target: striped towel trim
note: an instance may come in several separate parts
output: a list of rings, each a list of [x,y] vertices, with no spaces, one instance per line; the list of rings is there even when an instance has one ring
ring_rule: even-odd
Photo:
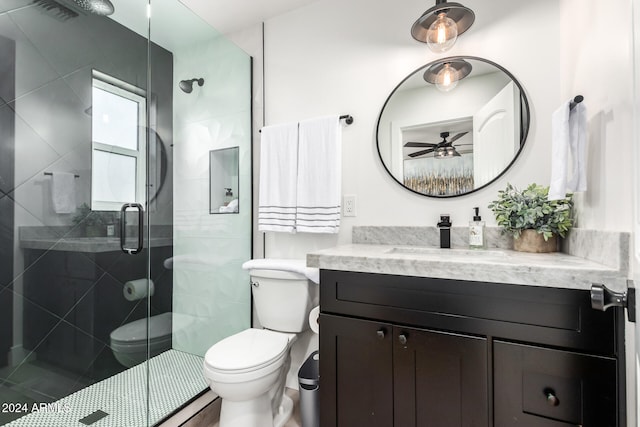
[[[258,231],[273,231],[294,233],[296,230],[296,208],[294,207],[264,205],[266,206],[259,206],[258,213]]]
[[[319,233],[339,233],[341,215],[340,210],[341,206],[298,206],[296,214],[296,232]]]

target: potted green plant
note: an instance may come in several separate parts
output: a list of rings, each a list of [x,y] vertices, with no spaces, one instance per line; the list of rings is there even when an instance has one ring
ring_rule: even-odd
[[[94,211],[84,202],[77,210],[77,212],[72,219],[73,225],[84,227],[85,230],[84,235],[87,237],[102,237],[106,235],[106,225],[104,217],[100,212]]]
[[[572,209],[573,207],[572,194],[568,193],[564,199],[549,201],[548,196],[548,188],[534,183],[521,191],[510,184],[503,190],[499,191],[498,199],[490,203],[488,207],[493,211],[498,225],[503,228],[502,232],[514,236],[514,250],[529,252],[555,252],[558,246],[557,236],[564,237],[573,225]]]

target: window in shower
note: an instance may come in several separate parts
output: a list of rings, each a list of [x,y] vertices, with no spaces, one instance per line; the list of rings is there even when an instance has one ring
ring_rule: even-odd
[[[119,210],[122,204],[134,202],[144,204],[145,191],[146,101],[142,90],[98,71],[94,70],[92,84],[92,179],[91,210],[114,211]]]

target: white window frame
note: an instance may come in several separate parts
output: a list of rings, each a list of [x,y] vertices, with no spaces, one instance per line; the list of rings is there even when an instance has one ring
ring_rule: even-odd
[[[119,211],[124,203],[136,202],[145,206],[146,192],[146,148],[147,144],[146,123],[146,92],[141,89],[96,70],[92,70],[92,91],[94,87],[135,102],[138,104],[138,145],[137,150],[129,149],[99,142],[94,139],[92,130],[92,166],[95,151],[100,151],[136,158],[136,169],[135,200],[121,201],[117,202],[94,200],[94,186],[95,178],[92,173],[91,209],[103,211]]]

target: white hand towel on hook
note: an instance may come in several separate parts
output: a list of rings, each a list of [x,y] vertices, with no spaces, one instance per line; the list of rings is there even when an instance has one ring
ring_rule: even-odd
[[[297,192],[296,227],[297,232],[320,233],[338,233],[340,224],[342,155],[341,127],[339,115],[300,121],[299,139]]]
[[[548,200],[557,200],[565,198],[567,192],[587,191],[586,176],[586,107],[581,103],[576,104],[573,110],[570,109],[571,100],[563,103],[561,107],[552,114],[552,154],[550,187]],[[569,153],[571,160],[571,176],[569,177],[568,169]]]
[[[58,214],[67,214],[75,212],[76,208],[75,187],[75,175],[71,173],[61,172],[53,172],[52,177],[51,186],[52,204],[54,212]]]
[[[298,123],[293,123],[263,127],[261,132],[258,225],[259,231],[295,232],[297,163],[298,149]]]

